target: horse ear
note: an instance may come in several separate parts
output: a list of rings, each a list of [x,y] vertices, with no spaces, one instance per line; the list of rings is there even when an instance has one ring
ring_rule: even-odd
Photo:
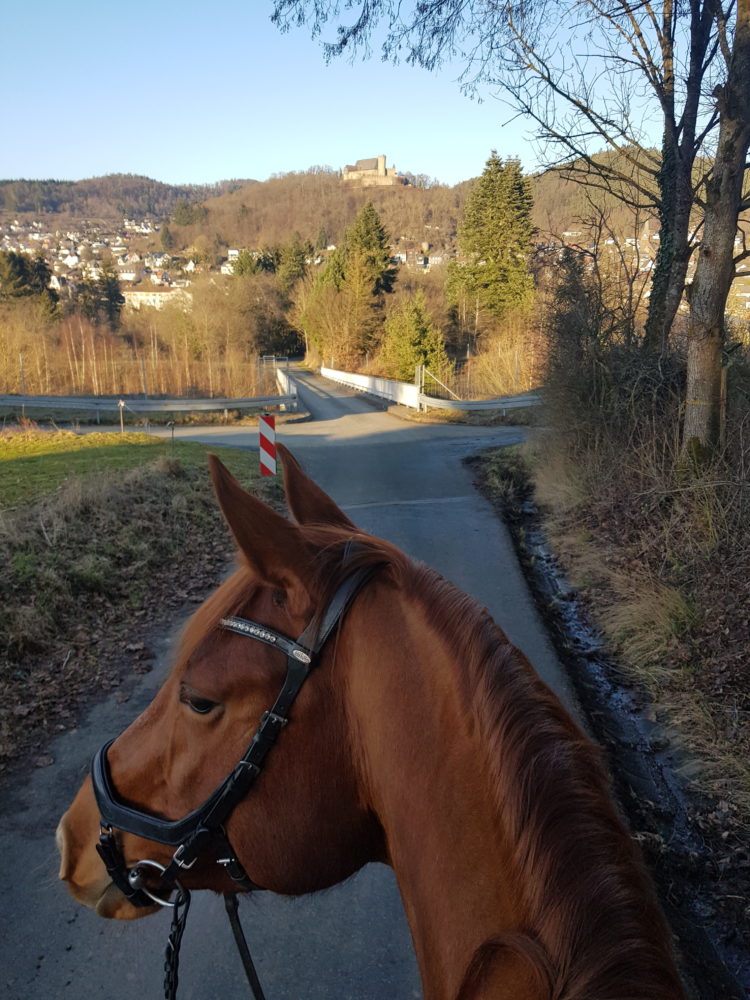
[[[214,492],[226,521],[246,561],[266,581],[283,584],[292,576],[300,579],[300,570],[307,564],[308,556],[304,540],[298,528],[277,512],[245,490],[216,456],[209,453],[208,458]]]
[[[283,467],[286,498],[289,509],[298,524],[318,524],[333,525],[351,529],[357,528],[329,496],[315,483],[306,474],[297,460],[283,444],[277,443],[277,452],[281,458]]]

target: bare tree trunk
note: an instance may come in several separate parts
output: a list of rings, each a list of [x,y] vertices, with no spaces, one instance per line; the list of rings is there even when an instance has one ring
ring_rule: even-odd
[[[668,347],[669,336],[683,295],[690,256],[689,235],[690,215],[693,203],[692,192],[688,178],[687,188],[671,202],[664,198],[665,211],[660,213],[661,221],[660,240],[653,276],[648,315],[645,327],[645,349],[665,353]]]
[[[90,348],[91,366],[94,394],[95,395],[101,395],[100,391],[98,371],[98,363],[96,345],[93,330],[90,330]]]
[[[726,85],[714,90],[720,115],[719,137],[715,160],[707,186],[704,235],[690,297],[690,305],[686,410],[682,443],[683,452],[690,450],[705,454],[719,445],[721,404],[721,353],[724,331],[724,311],[729,290],[734,274],[734,241],[739,213],[742,205],[742,189],[750,140],[750,0],[738,0],[734,46],[729,63]]]

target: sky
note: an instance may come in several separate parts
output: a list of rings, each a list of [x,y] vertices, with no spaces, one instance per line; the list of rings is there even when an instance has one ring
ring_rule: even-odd
[[[326,66],[320,45],[304,28],[283,34],[270,22],[271,0],[223,0],[219,3],[132,0],[127,3],[41,0],[9,5],[4,12],[0,82],[6,95],[0,151],[0,179],[80,179],[112,173],[135,173],[168,183],[208,183],[231,178],[265,179],[272,175],[324,164],[338,170],[358,159],[384,154],[397,171],[425,174],[451,185],[480,174],[493,147],[502,157],[517,156],[527,172],[536,166],[528,129],[501,100],[489,94],[481,103],[464,96],[457,81],[461,66],[447,67],[438,73],[382,63],[377,53],[353,65],[343,59]]]

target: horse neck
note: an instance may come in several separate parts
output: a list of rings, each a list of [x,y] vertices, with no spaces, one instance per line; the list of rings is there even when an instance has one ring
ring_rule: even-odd
[[[428,1000],[571,1000],[588,996],[627,997],[631,1000],[685,1000],[671,955],[670,936],[630,838],[613,809],[597,753],[528,669],[520,653],[502,645],[504,637],[465,597],[443,583],[434,590],[424,577],[404,577],[401,588],[373,587],[353,614],[342,653],[350,735],[365,802],[379,818],[403,899]]]
[[[476,727],[467,714],[456,679],[456,669],[447,649],[428,629],[422,615],[410,604],[394,600],[368,616],[367,627],[350,639],[347,673],[350,720],[367,796],[385,832],[389,860],[396,873],[421,972],[426,1000],[455,1000],[467,969],[480,946],[492,938],[523,929],[527,922],[510,845],[498,817]],[[525,964],[509,953],[505,961],[493,960],[492,981],[462,996],[541,1000],[548,995],[531,985]]]

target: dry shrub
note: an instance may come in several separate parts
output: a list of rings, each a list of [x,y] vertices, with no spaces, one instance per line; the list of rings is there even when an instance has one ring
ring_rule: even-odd
[[[608,634],[614,638],[621,652],[629,662],[647,674],[651,684],[667,684],[674,680],[674,664],[670,662],[669,652],[673,642],[697,623],[696,610],[680,591],[645,573],[613,573],[610,578],[617,599],[604,610],[600,620]]]
[[[680,453],[684,359],[678,348],[661,358],[646,354],[637,343],[622,341],[580,263],[572,259],[562,270],[562,282],[546,324],[550,345],[546,385],[548,432],[535,444],[532,458],[539,499],[552,511],[551,527],[578,583],[586,587],[600,623],[619,651],[621,663],[681,727],[683,741],[706,763],[699,768],[704,783],[720,761],[735,791],[750,812],[746,759],[750,748],[750,663],[747,656],[750,608],[750,353],[740,345],[728,351],[728,405],[725,445],[710,461],[698,466]]]
[[[466,373],[467,384],[464,389],[463,398],[488,398],[521,394],[539,386],[546,356],[545,343],[537,317],[539,313],[537,309],[516,309],[494,324],[480,339],[478,354],[467,364]]]

